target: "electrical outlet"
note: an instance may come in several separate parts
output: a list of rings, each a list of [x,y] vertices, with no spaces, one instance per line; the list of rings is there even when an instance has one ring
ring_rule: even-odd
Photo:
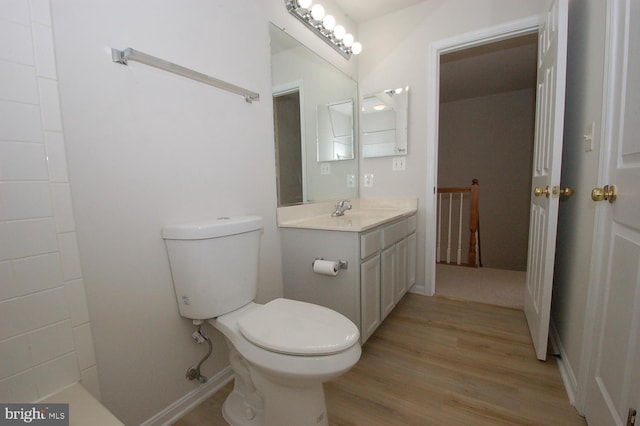
[[[364,187],[373,187],[373,181],[374,175],[372,174],[364,174]]]
[[[355,175],[353,174],[348,174],[347,177],[347,188],[354,188],[356,185]]]
[[[404,156],[400,156],[398,157],[393,157],[392,162],[392,170],[395,171],[404,171],[406,168],[405,158]]]
[[[327,163],[321,163],[320,174],[323,175],[330,175],[331,173],[331,163]]]

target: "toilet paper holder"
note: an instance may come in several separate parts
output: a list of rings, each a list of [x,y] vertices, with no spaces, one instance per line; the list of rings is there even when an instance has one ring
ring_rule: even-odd
[[[338,269],[342,269],[347,270],[348,268],[348,261],[344,260],[339,260],[338,263]],[[320,257],[316,257],[312,263],[312,269],[314,265],[314,264],[316,260],[325,260],[324,258]]]

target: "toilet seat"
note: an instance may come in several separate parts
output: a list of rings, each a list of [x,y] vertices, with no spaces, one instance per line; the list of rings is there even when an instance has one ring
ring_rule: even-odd
[[[238,319],[238,326],[242,335],[251,343],[270,351],[291,355],[313,356],[334,354],[344,351],[358,342],[359,332],[356,326],[348,319],[341,314],[327,308],[309,303],[280,298],[267,303],[247,313]]]

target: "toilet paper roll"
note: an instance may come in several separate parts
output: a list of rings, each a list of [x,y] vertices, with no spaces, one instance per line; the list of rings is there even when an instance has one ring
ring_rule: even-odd
[[[319,260],[315,260],[313,264],[313,269],[315,273],[323,275],[336,276],[338,273],[339,268],[339,264],[337,261]]]

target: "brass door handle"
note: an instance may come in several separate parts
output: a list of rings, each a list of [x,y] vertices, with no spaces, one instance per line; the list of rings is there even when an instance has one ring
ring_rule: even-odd
[[[544,195],[548,198],[551,196],[556,199],[560,194],[561,196],[561,191],[559,187],[558,186],[554,186],[552,187],[547,185],[545,188],[537,187],[534,190],[534,195],[537,197]]]
[[[593,189],[591,194],[592,200],[597,202],[605,200],[609,201],[609,203],[613,203],[617,197],[617,191],[615,185],[606,185],[602,188],[597,188],[599,187]]]
[[[570,187],[560,188],[560,196],[568,198],[572,195],[573,195],[574,191],[573,188]]]
[[[549,198],[550,194],[550,187],[548,186],[544,187],[546,188],[536,187],[534,190],[534,195],[537,197],[544,195],[548,198]]]

